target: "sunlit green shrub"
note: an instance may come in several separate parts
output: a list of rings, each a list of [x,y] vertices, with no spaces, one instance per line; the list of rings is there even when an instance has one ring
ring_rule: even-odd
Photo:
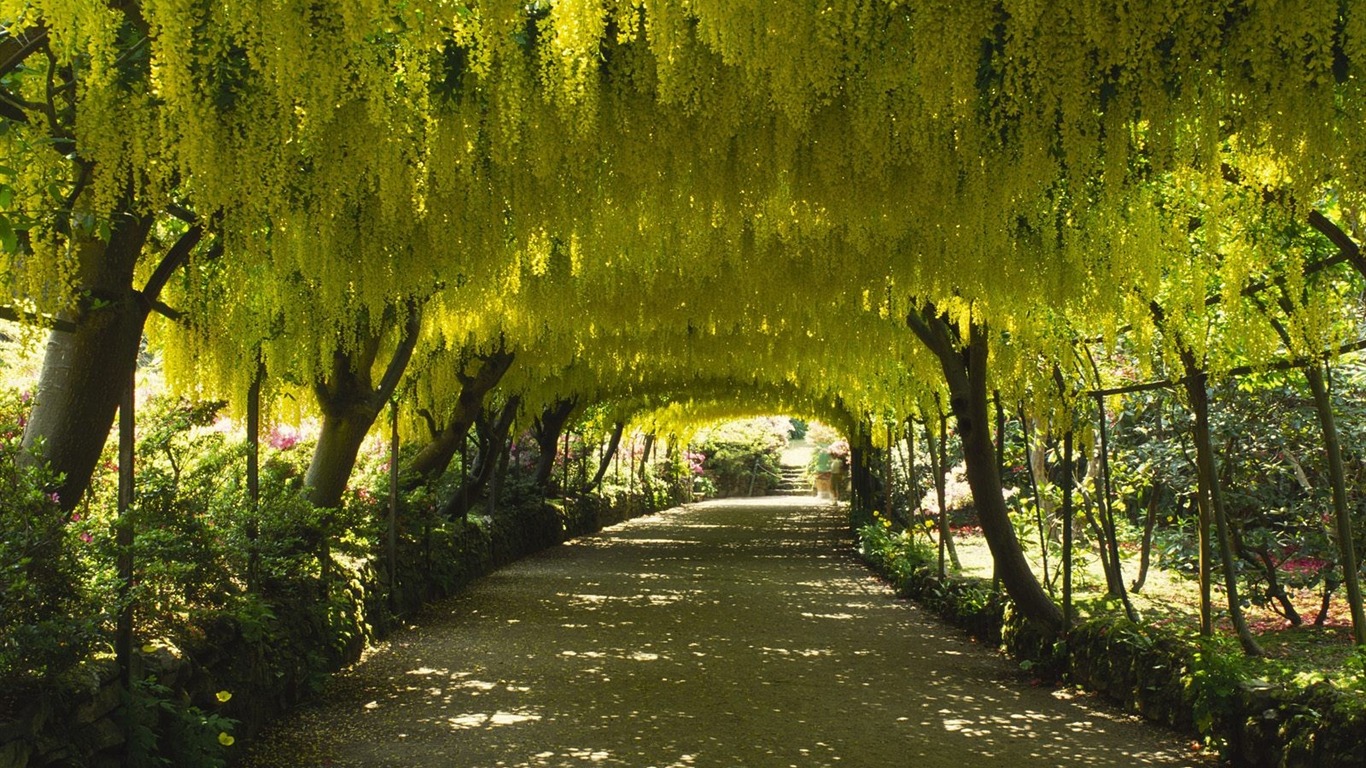
[[[790,425],[786,419],[764,418],[729,422],[699,433],[694,440],[694,446],[704,456],[703,471],[715,489],[716,495],[722,497],[760,495],[776,484],[780,476],[781,454],[787,444]]]

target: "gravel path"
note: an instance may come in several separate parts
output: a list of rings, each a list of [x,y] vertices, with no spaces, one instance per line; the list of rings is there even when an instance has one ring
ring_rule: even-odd
[[[1195,764],[1180,739],[1065,692],[1034,688],[1017,680],[1007,662],[894,596],[855,561],[842,535],[843,513],[799,498],[699,504],[640,519],[529,558],[486,578],[465,594],[434,606],[419,621],[332,683],[324,700],[289,717],[257,743],[247,764],[259,768],[278,766],[747,766],[955,766],[1126,766]]]

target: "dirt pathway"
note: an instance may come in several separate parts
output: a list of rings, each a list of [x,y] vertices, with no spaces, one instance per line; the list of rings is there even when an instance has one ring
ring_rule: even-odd
[[[659,766],[856,766],[999,766],[1192,765],[1179,738],[1068,695],[1017,683],[1007,662],[893,596],[857,563],[841,542],[842,514],[802,498],[703,504],[635,521],[524,560],[482,581],[466,594],[435,606],[420,621],[331,685],[324,701],[289,718],[255,746],[251,766]]]

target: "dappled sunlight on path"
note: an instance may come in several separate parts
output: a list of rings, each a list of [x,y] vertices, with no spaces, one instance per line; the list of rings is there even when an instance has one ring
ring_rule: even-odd
[[[803,766],[983,766],[1190,765],[1176,737],[1095,707],[1082,698],[1017,682],[1005,661],[895,598],[854,560],[844,540],[842,510],[797,498],[710,502],[651,516],[543,553],[498,572],[459,597],[440,604],[331,686],[324,701],[285,721],[256,748],[252,766]]]

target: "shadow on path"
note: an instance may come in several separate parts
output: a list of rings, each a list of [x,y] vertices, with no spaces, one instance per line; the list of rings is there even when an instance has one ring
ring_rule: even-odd
[[[256,744],[248,766],[691,766],[1130,766],[1195,764],[1176,737],[1062,692],[1030,687],[1016,680],[1007,662],[894,596],[863,569],[848,550],[843,511],[799,498],[704,503],[640,519],[531,557],[484,579],[463,595],[436,605],[361,664],[334,679],[322,701],[286,719]]]

